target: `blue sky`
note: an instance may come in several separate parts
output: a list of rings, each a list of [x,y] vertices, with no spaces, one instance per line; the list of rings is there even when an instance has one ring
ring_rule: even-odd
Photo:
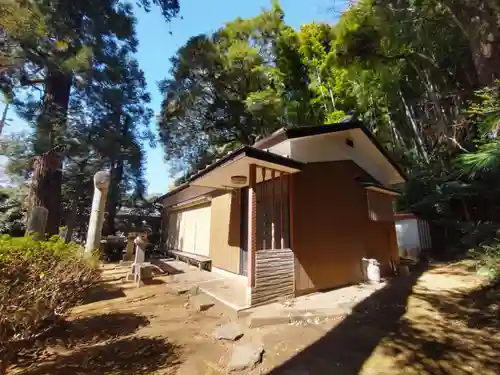
[[[158,90],[157,83],[166,77],[170,68],[169,59],[190,37],[198,34],[211,32],[238,17],[248,18],[259,14],[262,8],[269,8],[272,0],[210,0],[180,0],[182,19],[176,19],[170,24],[166,24],[160,14],[154,10],[150,13],[140,12],[137,28],[139,40],[139,47],[137,57],[146,77],[148,88],[152,95],[151,106],[157,114],[161,104],[161,96]],[[295,28],[299,28],[303,24],[313,22],[333,22],[344,2],[340,0],[281,0],[280,3],[285,12],[285,22]],[[148,182],[148,194],[165,193],[172,182],[169,175],[168,166],[163,157],[163,152],[160,145],[155,149],[146,148],[147,155],[146,178]],[[5,134],[28,128],[11,112],[9,117],[13,119],[10,126],[3,130]],[[153,120],[149,127],[156,132],[156,124]],[[4,104],[0,104],[1,112]]]

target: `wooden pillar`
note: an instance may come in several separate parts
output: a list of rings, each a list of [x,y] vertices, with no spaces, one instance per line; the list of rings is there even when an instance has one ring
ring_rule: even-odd
[[[265,182],[267,169],[261,166],[261,176],[262,180],[260,186],[260,193],[258,198],[260,205],[260,209],[257,213],[257,233],[261,236],[261,241],[258,241],[258,249],[267,249],[266,241],[268,225],[267,220],[267,188]]]
[[[255,259],[257,247],[257,201],[256,197],[257,179],[257,166],[251,163],[249,173],[249,195],[248,199],[249,209],[249,215],[248,242],[249,240],[248,249],[248,282],[250,287],[255,286]]]
[[[284,173],[280,172],[279,178],[280,194],[280,213],[279,211],[280,217],[280,243],[281,249],[283,249],[285,244],[284,235],[285,224],[284,219],[284,211],[285,199],[288,197],[285,197],[284,192],[283,183],[284,185]]]
[[[289,222],[288,224],[289,232],[289,247],[293,253],[294,245],[294,185],[293,181],[294,175],[289,174],[285,177],[287,177],[289,206],[288,209],[288,218]],[[293,281],[295,295],[297,295],[297,286],[298,282],[297,277],[299,273],[299,264],[294,253],[293,257],[294,261],[294,283]]]
[[[276,202],[276,198],[275,177],[275,171],[273,168],[271,171],[271,210],[270,218],[271,226],[271,249],[275,249],[276,247],[276,214],[275,210]]]

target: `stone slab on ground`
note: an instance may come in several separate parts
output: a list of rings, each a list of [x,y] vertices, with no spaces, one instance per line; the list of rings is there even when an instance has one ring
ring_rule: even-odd
[[[216,328],[213,334],[213,338],[220,340],[228,340],[235,341],[243,336],[243,328],[237,322],[231,322],[220,326]]]
[[[257,313],[250,314],[247,320],[248,327],[254,328],[272,325],[301,323],[312,324],[317,324],[327,319],[342,317],[351,313],[351,308],[332,308],[330,309],[308,310],[299,310],[287,309],[273,310],[271,309],[266,312],[261,311]]]
[[[193,285],[181,283],[168,283],[167,289],[169,293],[180,295],[188,293],[191,289]]]
[[[255,344],[251,343],[239,343],[234,345],[232,354],[230,360],[228,364],[228,369],[230,372],[235,371],[240,371],[253,368],[262,361],[262,357],[264,350],[262,345]]]
[[[189,303],[192,308],[196,311],[198,312],[202,312],[207,310],[213,306],[215,304],[212,298],[206,295],[202,294],[198,294],[198,295],[193,296],[189,299]]]

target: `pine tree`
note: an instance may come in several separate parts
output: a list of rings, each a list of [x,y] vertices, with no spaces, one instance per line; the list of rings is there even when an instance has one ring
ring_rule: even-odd
[[[33,181],[31,194],[32,204],[46,207],[49,211],[47,231],[50,234],[56,233],[60,220],[60,207],[62,176],[61,172],[71,92],[79,82],[95,78],[94,72],[105,64],[106,51],[125,45],[132,53],[138,45],[135,34],[133,9],[130,3],[113,0],[92,0],[88,1],[54,0],[19,1],[7,0],[2,6],[2,15],[0,19],[0,28],[4,33],[4,39],[18,48],[16,59],[22,62],[11,67],[1,80],[6,90],[16,92],[15,88],[19,86],[28,87],[41,86],[44,91],[39,111],[32,111],[33,106],[26,110],[36,122],[34,149],[36,156],[34,162]],[[178,2],[174,0],[141,0],[138,4],[149,12],[152,5],[158,5],[167,21],[178,12]],[[24,32],[23,26],[27,23],[32,26],[29,32]]]

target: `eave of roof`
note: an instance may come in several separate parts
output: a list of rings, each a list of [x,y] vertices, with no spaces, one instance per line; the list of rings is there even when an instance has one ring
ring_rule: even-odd
[[[240,157],[248,157],[286,166],[292,168],[301,169],[305,163],[303,163],[290,158],[279,155],[250,146],[241,146],[241,147],[228,154],[209,165],[192,176],[191,176],[187,182],[157,198],[154,202],[158,202],[187,188],[192,185],[192,182],[213,170]]]
[[[373,135],[368,128],[366,128],[362,122],[354,120],[347,121],[338,123],[315,126],[304,126],[292,128],[281,128],[270,136],[255,143],[254,147],[261,149],[268,148],[273,146],[288,139],[298,138],[324,134],[332,133],[356,129],[360,129],[391,164],[405,181],[409,179],[404,171],[392,158],[387,151]]]
[[[418,217],[416,214],[412,213],[396,213],[395,212],[394,217],[396,220],[411,219],[418,219]]]
[[[370,131],[362,122],[354,120],[350,120],[337,123],[314,126],[304,126],[292,128],[281,128],[268,137],[256,142],[253,146],[243,146],[210,165],[193,176],[185,183],[179,186],[156,199],[153,203],[161,201],[167,197],[179,192],[189,187],[191,182],[195,179],[221,165],[244,152],[256,152],[258,151],[266,153],[262,150],[273,146],[288,139],[298,138],[344,131],[355,129],[360,129],[396,170],[405,181],[409,179],[404,171],[392,158],[387,151],[374,136]],[[275,154],[269,153],[267,154],[278,157],[297,163],[301,163]]]
[[[374,183],[361,183],[362,186],[366,189],[371,189],[376,190],[392,195],[397,196],[401,194],[397,191],[392,189],[390,189],[382,185]]]
[[[164,200],[165,198],[186,189],[190,186],[189,183],[184,183],[180,185],[171,190],[164,194],[158,197],[154,200],[153,199],[152,203],[157,203]]]

